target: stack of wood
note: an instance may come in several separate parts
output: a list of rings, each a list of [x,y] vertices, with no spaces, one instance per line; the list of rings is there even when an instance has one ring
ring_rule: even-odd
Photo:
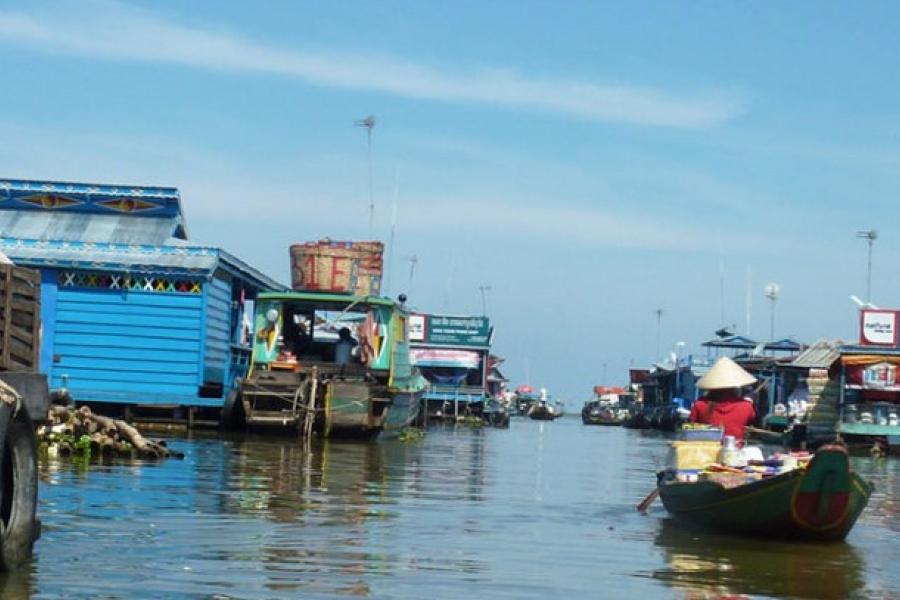
[[[53,405],[48,410],[47,424],[37,429],[38,442],[47,444],[49,452],[64,456],[81,453],[99,456],[117,456],[149,458],[156,459],[169,457],[183,458],[183,454],[170,450],[164,441],[152,441],[143,437],[137,429],[124,421],[94,414],[88,406],[77,408]]]

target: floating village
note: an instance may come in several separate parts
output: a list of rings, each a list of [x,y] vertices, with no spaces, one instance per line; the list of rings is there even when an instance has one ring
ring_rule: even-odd
[[[674,519],[729,535],[819,541],[844,540],[865,508],[874,488],[851,468],[850,454],[886,457],[900,448],[900,312],[866,305],[859,309],[859,338],[854,340],[753,340],[724,328],[702,343],[704,355],[672,356],[647,368],[632,368],[621,386],[602,381],[585,391],[588,399],[578,408],[555,398],[552,390],[512,383],[502,374],[503,358],[492,352],[493,325],[487,315],[419,312],[408,307],[406,296],[382,296],[383,242],[319,240],[296,243],[284,251],[291,270],[291,286],[284,285],[224,249],[191,243],[178,189],[9,179],[0,181],[0,250],[5,256],[0,284],[3,312],[0,330],[2,474],[2,567],[12,570],[27,561],[41,532],[35,465],[40,457],[103,460],[178,460],[182,454],[153,433],[177,429],[295,436],[299,445],[314,439],[340,439],[358,442],[394,436],[416,439],[432,425],[504,429],[515,419],[546,421],[581,418],[582,426],[666,431],[671,436],[669,457],[633,503],[643,513],[659,498]]]

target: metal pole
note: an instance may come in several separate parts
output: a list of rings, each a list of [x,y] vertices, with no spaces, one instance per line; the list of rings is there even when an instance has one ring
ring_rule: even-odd
[[[866,300],[869,304],[871,300],[871,279],[872,257],[872,250],[874,238],[869,236],[868,241],[868,252],[867,275],[867,291]]]
[[[373,190],[372,157],[371,145],[372,137],[372,127],[367,127],[367,144],[368,166],[369,201],[369,235],[371,239],[374,234],[374,201]]]
[[[660,307],[655,311],[657,319],[656,344],[656,351],[655,358],[658,359],[660,355],[660,338],[661,322],[661,318],[663,311]]]
[[[774,297],[771,299],[772,305],[771,303],[770,326],[770,340],[773,341],[775,340],[774,332],[775,324],[775,308],[776,300]]]

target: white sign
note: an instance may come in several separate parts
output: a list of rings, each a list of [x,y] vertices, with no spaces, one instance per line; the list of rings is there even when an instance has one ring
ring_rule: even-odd
[[[892,346],[896,345],[897,339],[897,326],[898,312],[893,310],[863,310],[861,318],[861,334],[860,343],[864,345],[879,345]]]
[[[426,315],[414,314],[409,316],[408,325],[408,336],[410,341],[424,341],[426,328],[425,329]]]

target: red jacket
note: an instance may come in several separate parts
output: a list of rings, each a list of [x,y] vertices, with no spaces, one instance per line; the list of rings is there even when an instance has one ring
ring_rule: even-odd
[[[708,398],[704,396],[696,401],[693,406],[689,418],[692,422],[702,423],[724,427],[724,435],[734,436],[738,440],[744,440],[744,427],[751,424],[755,419],[756,415],[753,403],[739,397],[731,397],[711,402]]]

